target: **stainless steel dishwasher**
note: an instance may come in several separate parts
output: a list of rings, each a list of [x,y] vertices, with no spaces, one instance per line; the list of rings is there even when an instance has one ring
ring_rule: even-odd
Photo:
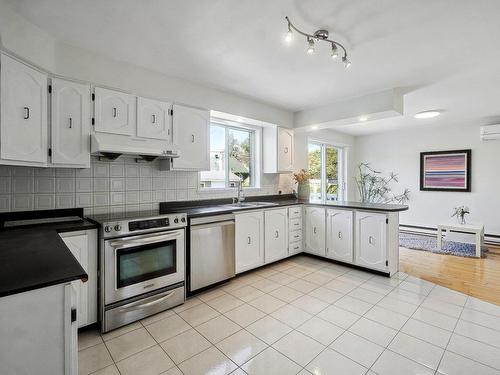
[[[192,292],[207,286],[229,279],[235,275],[235,223],[233,214],[222,215],[198,218],[194,218],[190,220],[190,268],[189,272],[190,278],[190,291]]]

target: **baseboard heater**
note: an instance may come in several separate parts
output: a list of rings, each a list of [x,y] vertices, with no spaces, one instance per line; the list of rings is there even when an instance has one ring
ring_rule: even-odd
[[[437,236],[437,228],[421,226],[409,225],[404,224],[400,224],[399,229],[404,232],[410,232],[428,235],[433,236]],[[485,244],[494,245],[500,246],[500,235],[490,234],[485,234]]]

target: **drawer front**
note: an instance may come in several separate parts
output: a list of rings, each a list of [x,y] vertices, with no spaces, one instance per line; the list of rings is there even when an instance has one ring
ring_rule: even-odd
[[[293,231],[289,233],[289,243],[297,242],[298,241],[302,241],[302,231],[300,230],[298,231]]]
[[[289,230],[290,232],[302,229],[302,219],[300,218],[292,218],[294,219],[289,219]]]
[[[299,253],[303,251],[303,245],[301,241],[297,242],[291,243],[289,245],[289,254],[292,255]]]
[[[288,210],[288,214],[290,219],[297,218],[301,218],[302,216],[302,206],[297,206],[295,207],[289,207]]]

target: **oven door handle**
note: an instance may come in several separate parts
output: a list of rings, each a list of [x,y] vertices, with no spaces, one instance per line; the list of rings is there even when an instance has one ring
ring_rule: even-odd
[[[137,239],[122,240],[112,241],[110,244],[111,247],[116,248],[120,248],[129,247],[135,245],[142,245],[154,243],[177,238],[181,234],[176,233],[174,234],[167,234],[155,236],[148,236],[147,238]]]
[[[129,312],[144,308],[153,306],[158,304],[173,296],[175,293],[175,289],[174,291],[168,292],[153,296],[137,302],[133,302],[125,305],[120,308],[118,312]]]

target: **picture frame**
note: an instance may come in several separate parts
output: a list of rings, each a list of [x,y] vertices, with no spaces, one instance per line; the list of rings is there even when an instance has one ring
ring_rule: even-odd
[[[454,150],[423,152],[420,153],[420,191],[471,192],[471,149],[464,149],[462,150]]]

